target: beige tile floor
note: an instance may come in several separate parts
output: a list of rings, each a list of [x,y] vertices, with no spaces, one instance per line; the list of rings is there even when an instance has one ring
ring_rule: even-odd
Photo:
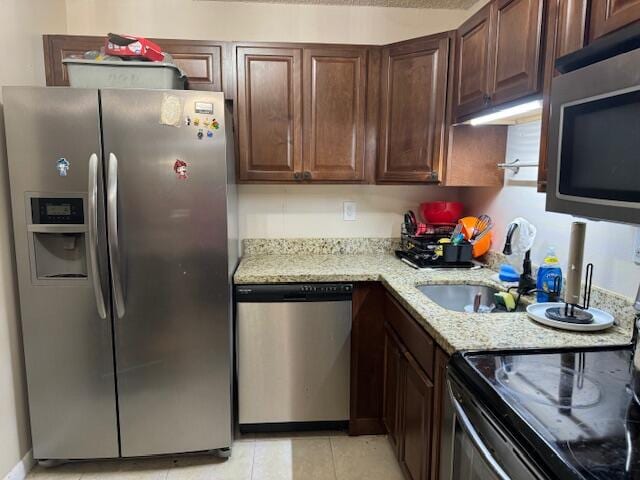
[[[340,432],[314,432],[297,434],[280,434],[245,436],[234,443],[231,459],[222,460],[210,455],[190,456],[68,464],[48,469],[37,467],[28,475],[27,480],[261,480],[403,480],[402,474],[388,442],[386,436],[372,436],[350,437]]]

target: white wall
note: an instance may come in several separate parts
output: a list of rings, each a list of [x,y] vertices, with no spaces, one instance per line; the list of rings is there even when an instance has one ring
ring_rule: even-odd
[[[4,477],[27,454],[31,446],[29,432],[23,357],[21,344],[11,221],[9,192],[1,110],[2,96],[0,91],[0,478]],[[33,85],[44,84],[44,72],[41,34],[46,33],[64,33],[66,29],[66,13],[64,0],[0,0],[0,85]]]
[[[239,189],[239,238],[271,238],[388,237],[399,237],[403,213],[410,208],[419,214],[418,207],[421,202],[435,200],[457,200],[461,189],[424,186],[311,185],[294,185],[290,186],[276,185],[242,185]],[[356,201],[356,221],[343,221],[343,201]]]
[[[506,225],[514,218],[520,216],[525,218],[537,227],[537,238],[532,251],[532,261],[540,265],[549,245],[555,245],[566,273],[569,237],[571,221],[578,220],[569,215],[545,212],[545,195],[536,191],[537,168],[524,168],[516,175],[505,173],[505,187],[499,191],[479,189],[469,189],[464,192],[463,196],[466,203],[477,211],[486,210],[496,223],[494,242],[492,249],[501,251],[504,244]],[[639,227],[606,222],[588,221],[585,248],[585,263],[594,262],[594,284],[630,297],[635,295],[640,283],[640,265],[633,263],[632,258],[634,237]],[[509,127],[506,161],[511,161],[517,158],[524,162],[537,162],[539,149],[540,122],[531,123]]]
[[[66,0],[68,33],[104,35],[110,31],[168,38],[212,39],[219,40],[298,41],[340,43],[361,43],[382,44],[457,28],[469,14],[464,10],[393,8],[358,6],[306,5],[180,0]]]
[[[68,33],[103,35],[109,31],[132,33],[156,37],[237,40],[382,44],[457,28],[470,13],[464,10],[391,8],[356,6],[298,5],[181,0],[66,0]],[[421,200],[431,198],[451,199],[457,194],[455,190],[431,187],[338,186],[241,186],[239,190],[240,237],[302,237],[385,236],[398,235],[402,212],[408,208],[416,208]],[[342,203],[345,199],[358,201],[358,219],[354,222],[343,222],[342,217]]]

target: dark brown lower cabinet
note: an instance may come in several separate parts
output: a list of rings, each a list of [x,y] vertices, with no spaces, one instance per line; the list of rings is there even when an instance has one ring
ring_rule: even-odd
[[[407,480],[437,480],[439,475],[440,436],[446,367],[449,357],[417,321],[410,314],[379,282],[362,282],[354,284],[351,345],[351,387],[349,435],[358,435],[387,433],[389,441]]]
[[[434,400],[433,405],[431,447],[431,479],[435,480],[439,478],[440,456],[440,448],[442,425],[442,415],[444,402],[446,393],[446,367],[449,360],[449,356],[442,348],[437,348],[435,354],[435,364],[433,381],[434,387]]]
[[[430,478],[432,422],[434,390],[432,383],[409,352],[405,350],[400,369],[401,373],[400,394],[402,401],[400,407],[400,438],[399,459],[401,467],[407,478],[411,480],[426,480]]]
[[[384,376],[383,422],[387,430],[389,440],[397,456],[399,452],[399,439],[398,410],[400,399],[399,398],[403,357],[403,348],[389,324],[385,324]]]
[[[397,301],[387,294],[385,298],[384,312],[385,316],[383,422],[387,430],[389,440],[400,464],[402,471],[408,480],[438,480],[441,418],[445,372],[448,355],[434,344],[433,340]]]
[[[378,282],[360,282],[354,285],[352,304],[351,363],[350,408],[349,435],[356,435],[380,434],[386,431],[382,421],[383,417],[383,383],[384,361],[384,316],[383,311],[385,294],[384,287]]]

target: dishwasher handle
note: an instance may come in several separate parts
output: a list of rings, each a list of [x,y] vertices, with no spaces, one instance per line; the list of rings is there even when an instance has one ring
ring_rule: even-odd
[[[296,284],[272,284],[250,285],[236,285],[235,290],[235,297],[237,302],[244,303],[304,302],[348,301],[352,300],[353,284],[347,283],[298,283]]]

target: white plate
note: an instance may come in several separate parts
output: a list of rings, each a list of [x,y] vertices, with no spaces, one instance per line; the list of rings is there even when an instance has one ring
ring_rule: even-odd
[[[597,331],[606,329],[610,327],[614,324],[614,317],[610,314],[604,311],[594,308],[590,308],[586,311],[593,315],[593,322],[588,324],[575,324],[553,320],[547,317],[545,313],[547,309],[555,307],[564,307],[565,304],[561,302],[552,303],[552,301],[547,303],[540,303],[532,304],[527,307],[527,315],[533,320],[539,323],[552,327],[565,330],[578,331]]]

